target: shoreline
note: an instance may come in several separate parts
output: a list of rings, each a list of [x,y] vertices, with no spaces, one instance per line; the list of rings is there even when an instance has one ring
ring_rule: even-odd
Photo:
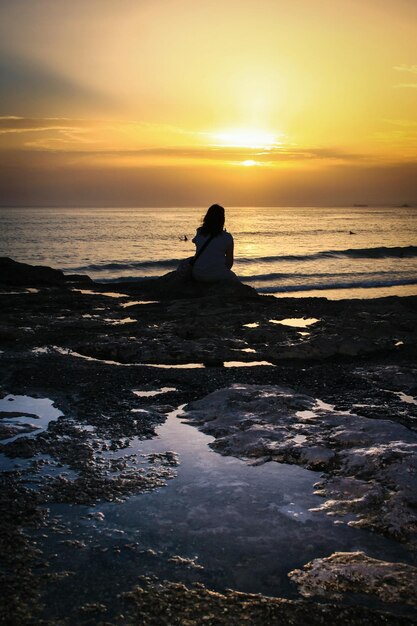
[[[306,290],[284,290],[280,292],[273,292],[263,291],[262,287],[256,288],[257,293],[262,296],[272,296],[278,298],[313,298],[317,297],[326,298],[330,300],[337,300],[376,299],[390,297],[400,297],[417,296],[417,285],[406,285],[393,285],[369,287],[333,288],[327,288]],[[146,280],[154,280],[162,277],[160,276],[152,276],[147,278],[138,278],[136,282],[132,279],[118,279],[94,280],[95,284],[104,286],[121,285],[134,282],[141,283]],[[244,276],[238,280],[245,284]],[[85,276],[89,277],[87,273]]]
[[[18,438],[0,446],[0,452],[9,469],[2,475],[3,551],[8,567],[4,582],[7,597],[6,614],[47,623],[131,623],[142,614],[149,624],[170,624],[167,611],[194,623],[211,613],[208,623],[240,623],[246,605],[252,624],[264,624],[265,610],[301,625],[315,612],[315,623],[324,623],[330,614],[342,624],[411,623],[416,615],[409,585],[417,571],[415,558],[416,520],[412,505],[416,486],[412,476],[417,446],[417,296],[354,300],[260,296],[249,287],[181,285],[167,277],[144,283],[97,284],[82,277],[62,278],[61,273],[17,267],[0,292],[4,294],[0,325],[1,399],[10,394],[50,399],[59,413],[38,432],[19,430],[11,412],[2,419],[3,436]],[[347,561],[324,552],[318,561],[307,557],[292,573],[293,600],[209,589],[209,561],[200,570],[189,561],[190,555],[178,552],[150,553],[150,547],[116,535],[107,539],[98,533],[104,503],[114,512],[155,492],[163,498],[181,468],[181,456],[168,449],[141,458],[140,440],[155,441],[155,429],[174,408],[184,404],[188,423],[213,435],[212,454],[242,458],[255,465],[293,464],[317,473],[316,494],[322,499],[321,513],[311,513],[314,519],[323,515],[375,538],[388,538],[401,557],[377,563],[357,555],[353,546]],[[107,552],[124,574],[116,595],[98,569],[104,593],[93,586],[83,591],[80,565],[87,556],[96,567]],[[310,571],[338,577],[344,571],[346,586],[312,585]],[[379,583],[378,563],[383,563],[391,582]],[[130,562],[144,577],[139,582],[130,575]],[[79,528],[71,522],[70,510],[81,516]],[[378,596],[378,584],[388,585],[385,597]],[[51,598],[54,592],[62,601],[61,609]],[[404,564],[401,571],[392,567],[396,560]],[[222,622],[226,608],[232,618]],[[71,594],[70,589],[79,589],[79,598]],[[93,541],[86,530],[92,524]],[[350,501],[348,512],[342,495]],[[262,361],[271,365],[247,365]],[[186,367],[201,362],[201,368]]]

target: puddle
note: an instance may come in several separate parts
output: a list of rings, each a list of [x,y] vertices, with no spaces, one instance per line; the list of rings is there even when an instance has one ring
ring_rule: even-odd
[[[0,295],[22,295],[39,293],[40,290],[35,288],[26,288],[19,291],[6,291],[0,290]]]
[[[399,397],[402,402],[409,404],[417,405],[417,399],[410,395],[404,393],[404,392],[400,391],[384,390]]]
[[[311,420],[317,418],[317,412],[322,411],[329,412],[334,412],[340,415],[351,415],[351,411],[336,410],[335,405],[328,404],[320,399],[316,399],[315,404],[312,408],[313,409],[297,411],[296,414],[299,419],[304,420]],[[367,406],[366,404],[362,406]]]
[[[295,435],[293,438],[293,440],[297,443],[303,443],[307,441],[307,436],[305,435]]]
[[[35,398],[28,396],[20,396],[8,395],[0,401],[0,413],[3,413],[1,423],[24,431],[11,437],[0,440],[2,444],[10,443],[22,437],[33,437],[46,430],[50,422],[56,420],[64,414],[53,405],[53,401],[47,398]],[[9,412],[10,417],[6,417]]]
[[[141,363],[137,362],[133,363],[126,363],[110,360],[100,359],[78,353],[72,350],[55,346],[53,346],[49,349],[55,351],[62,355],[66,355],[84,359],[90,361],[98,362],[109,365],[128,367],[136,366],[163,369],[201,369],[207,366],[203,363],[177,363],[171,364],[149,363]],[[223,366],[228,368],[235,367],[268,366],[274,366],[274,364],[267,361],[223,361]],[[35,350],[39,353],[47,352],[49,348],[36,348]]]
[[[147,363],[145,364],[135,364],[149,367],[167,369],[199,369],[207,367],[204,363],[197,363],[175,364],[151,364]],[[273,366],[273,364],[269,362],[265,361],[254,361],[250,362],[242,361],[223,361],[223,366],[228,368],[235,367],[267,366]]]
[[[140,365],[148,367],[166,369],[198,369],[205,368],[205,365],[202,363],[197,363],[175,364],[152,364],[147,363],[143,364],[135,364]]]
[[[73,288],[72,291],[80,293],[84,295],[91,295],[104,296],[114,298],[125,298],[130,297],[126,294],[124,294],[116,292],[103,292],[85,289],[83,289]]]
[[[286,326],[294,327],[299,328],[304,328],[316,323],[320,321],[319,319],[315,318],[286,318],[281,320],[270,319],[269,322],[275,324],[280,324]]]
[[[50,348],[42,349],[34,349],[38,351],[42,350],[42,352],[54,351],[64,356],[70,356],[83,359],[89,361],[102,363],[103,364],[124,367],[145,367],[165,369],[190,369],[203,368],[206,366],[202,363],[169,364],[137,363],[139,362],[129,363],[124,363],[116,361],[97,358],[81,354],[70,349],[64,348],[57,346],[51,346]],[[131,339],[135,339],[133,336]]]
[[[269,463],[253,466],[240,459],[215,453],[208,445],[214,439],[182,420],[180,407],[168,414],[166,422],[157,429],[157,436],[151,440],[134,442],[132,450],[141,457],[173,450],[180,455],[177,476],[160,489],[134,497],[117,505],[105,503],[95,507],[78,519],[78,532],[90,533],[90,540],[103,546],[100,556],[89,555],[89,569],[93,585],[94,567],[106,572],[106,582],[116,584],[122,572],[125,581],[135,581],[140,574],[189,583],[197,580],[216,590],[231,588],[241,591],[293,598],[297,594],[287,577],[288,572],[314,558],[326,556],[335,551],[364,550],[370,555],[391,560],[405,559],[406,551],[396,543],[359,529],[348,527],[339,517],[336,522],[324,513],[311,510],[323,503],[323,499],[313,493],[313,486],[320,478],[320,474],[292,465]],[[141,558],[133,558],[125,551],[114,552],[121,541],[138,546]]]
[[[46,350],[50,351],[54,351],[64,356],[71,356],[89,361],[97,362],[109,365],[124,366],[131,366],[137,364],[127,363],[123,363],[115,361],[109,360],[100,359],[81,354],[70,349],[60,347],[56,346],[52,346]]]
[[[104,321],[112,325],[122,325],[137,322],[137,320],[133,318],[129,317],[121,319],[117,319],[105,318]]]
[[[244,324],[243,327],[248,328],[257,328],[259,327],[259,323],[257,322],[252,323]]]
[[[124,308],[130,307],[134,305],[142,305],[155,304],[159,304],[159,301],[127,301],[129,302],[121,303],[120,306]]]
[[[264,366],[273,366],[273,364],[267,361],[253,361],[249,362],[235,361],[226,361],[222,364],[227,368],[238,367],[243,367]]]
[[[242,352],[251,353],[256,353],[256,350],[252,348],[248,348],[250,347],[246,348],[238,349],[239,350]]]
[[[172,387],[161,387],[161,388],[157,390],[145,391],[133,391],[134,394],[139,397],[151,397],[162,394],[170,392],[174,392],[178,390],[177,389]]]

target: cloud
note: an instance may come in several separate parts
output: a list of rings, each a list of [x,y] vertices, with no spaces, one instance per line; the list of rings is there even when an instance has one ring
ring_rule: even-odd
[[[401,83],[393,86],[394,88],[405,89],[416,89],[417,87],[417,83]]]
[[[10,115],[0,117],[0,136],[2,149],[19,149],[23,151],[30,149],[54,153],[61,152],[73,158],[82,158],[86,161],[106,163],[111,161],[112,165],[125,167],[133,163],[155,163],[173,164],[180,161],[237,163],[243,161],[252,160],[265,165],[272,165],[279,162],[323,160],[348,161],[362,161],[362,155],[353,154],[335,147],[303,146],[282,143],[263,148],[244,146],[220,146],[205,143],[206,134],[199,131],[192,131],[164,124],[148,123],[134,121],[108,120],[90,120],[82,118],[54,117],[27,117]]]
[[[394,66],[394,70],[405,73],[417,74],[417,65],[413,64],[414,65],[401,64],[403,65]],[[417,83],[401,83],[393,86],[394,88],[399,89],[417,89]]]
[[[73,162],[65,166],[67,155],[59,153],[35,152],[26,154],[21,151],[14,155],[13,162],[0,152],[0,194],[2,206],[121,206],[207,206],[217,197],[227,206],[267,205],[265,206],[328,204],[347,205],[360,200],[367,203],[389,203],[416,202],[415,181],[417,177],[417,163],[411,163],[398,166],[359,167],[355,164],[339,166],[327,166],[322,169],[286,168],[254,168],[194,167],[104,168],[99,166],[87,169],[82,162]]]
[[[403,65],[395,66],[394,65],[394,70],[402,72],[407,72],[415,74],[417,74],[417,65],[411,65],[401,64]]]
[[[19,133],[26,133],[52,131],[62,131],[73,130],[81,131],[91,126],[91,122],[83,120],[72,120],[65,118],[28,118],[13,116],[2,116],[0,119],[0,134]]]
[[[163,123],[151,123],[134,120],[106,119],[96,119],[61,117],[28,117],[16,115],[0,115],[0,129],[9,130],[11,131],[15,129],[30,130],[36,127],[45,128],[52,128],[56,126],[68,128],[81,127],[91,127],[118,128],[126,130],[130,130],[135,129],[143,131],[154,131],[187,135],[192,135],[197,134],[192,131],[186,130],[179,127]]]
[[[377,132],[373,135],[376,140],[390,144],[403,146],[405,143],[415,152],[417,145],[417,130],[412,130],[404,128],[400,129],[393,129],[382,131]]]
[[[406,128],[410,128],[417,127],[417,120],[401,119],[386,119],[385,122],[394,125]]]
[[[196,165],[203,162],[224,163],[239,163],[243,161],[252,160],[265,165],[271,165],[282,162],[325,160],[358,162],[364,159],[362,155],[345,152],[339,149],[323,148],[305,148],[283,147],[267,150],[237,147],[195,147],[191,146],[179,147],[161,147],[137,149],[113,150],[62,150],[63,155],[77,159],[82,159],[85,163],[98,164],[124,167],[150,163],[155,165],[159,162],[165,165],[169,164],[176,165],[181,161],[195,162]],[[42,141],[26,142],[26,146],[41,149]],[[48,139],[48,150],[53,149],[53,139]],[[73,143],[72,138],[68,138],[68,143]],[[58,142],[64,142],[65,139],[60,138]]]
[[[87,86],[79,83],[31,59],[17,56],[0,49],[1,100],[0,113],[7,115],[11,110],[19,116],[32,115],[34,111],[45,112],[52,109],[64,113],[77,107],[86,107],[97,109],[98,105],[110,104],[109,96]]]
[[[266,150],[241,147],[222,147],[205,146],[201,147],[170,147],[117,151],[98,151],[93,154],[97,156],[106,157],[124,157],[128,158],[149,157],[164,158],[168,157],[174,161],[178,159],[204,160],[238,162],[248,160],[254,160],[258,162],[271,163],[286,161],[324,159],[357,161],[364,159],[361,155],[345,152],[337,148],[301,147],[282,146]]]
[[[102,151],[108,148],[121,151],[156,146],[170,145],[181,146],[195,143],[199,141],[199,133],[164,123],[151,123],[134,120],[73,118],[61,116],[57,117],[32,117],[13,115],[0,116],[0,149],[12,149],[16,148],[25,149],[29,147],[41,150],[66,151],[82,149],[86,145],[91,150],[96,149]]]

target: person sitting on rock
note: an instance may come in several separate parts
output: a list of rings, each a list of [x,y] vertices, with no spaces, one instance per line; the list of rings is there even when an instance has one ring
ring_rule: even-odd
[[[198,281],[205,282],[216,282],[222,280],[232,280],[237,281],[238,279],[235,273],[231,271],[234,261],[234,241],[232,235],[224,229],[225,219],[225,211],[223,207],[217,204],[213,204],[207,211],[203,219],[202,224],[197,230],[195,236],[192,240],[196,247],[196,255],[202,247],[208,242],[203,251],[198,257],[193,266],[193,278]]]

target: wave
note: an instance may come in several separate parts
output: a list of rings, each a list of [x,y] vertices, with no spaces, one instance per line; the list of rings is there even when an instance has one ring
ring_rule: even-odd
[[[358,258],[410,258],[417,257],[417,246],[393,247],[382,247],[355,249],[349,249],[341,251],[332,251],[320,253],[320,256],[342,256]]]
[[[330,290],[337,289],[358,289],[380,288],[396,286],[417,285],[417,278],[412,279],[373,280],[361,281],[348,281],[340,280],[332,282],[326,282],[316,283],[313,281],[307,283],[296,285],[284,285],[264,287],[258,287],[257,290],[262,293],[285,293],[303,291]]]
[[[161,275],[157,274],[151,275],[142,275],[140,276],[136,274],[135,275],[131,275],[111,277],[104,278],[102,277],[94,277],[94,279],[97,283],[104,284],[139,282],[150,280],[157,278]]]
[[[67,268],[64,270],[67,272],[99,272],[135,270],[144,270],[153,268],[162,269],[171,269],[177,267],[181,259],[167,259],[165,260],[150,260],[127,262],[126,263],[120,262],[99,263]]]
[[[357,280],[375,280],[375,274],[380,279],[385,277],[389,280],[408,280],[412,281],[417,280],[417,273],[413,270],[404,270],[400,272],[395,272],[398,278],[394,278],[392,271],[378,271],[377,274],[370,273],[369,271],[359,272],[329,273],[324,272],[316,273],[278,273],[274,272],[268,273],[246,275],[240,274],[239,279],[246,283],[261,282],[269,282],[277,280],[286,280],[313,281],[318,279],[328,279],[326,280],[339,279],[343,276],[346,279],[350,277]],[[406,278],[407,274],[411,278]],[[401,279],[398,275],[402,275]]]
[[[408,246],[404,247],[395,247],[355,248],[343,250],[330,250],[304,255],[291,255],[271,256],[248,258],[236,258],[236,266],[256,264],[260,262],[266,262],[271,263],[285,261],[307,261],[328,258],[338,258],[342,257],[349,258],[412,258],[417,257],[417,246]],[[66,268],[65,272],[122,272],[140,270],[172,270],[177,266],[181,259],[164,259],[160,260],[150,260],[123,262],[112,261],[105,263],[98,263],[68,268]],[[279,273],[275,276],[279,277]]]
[[[365,248],[355,248],[343,250],[328,250],[306,255],[287,255],[250,258],[242,258],[238,259],[238,263],[246,264],[262,262],[297,261],[307,261],[328,258],[337,258],[341,257],[354,258],[412,258],[417,257],[417,246],[407,246],[405,247],[387,247]]]

